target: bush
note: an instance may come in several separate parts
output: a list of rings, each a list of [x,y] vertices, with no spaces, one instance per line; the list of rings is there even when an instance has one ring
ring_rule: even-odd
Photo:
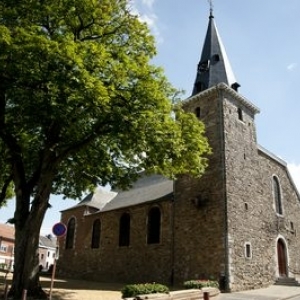
[[[191,280],[184,282],[184,284],[183,284],[186,289],[201,289],[206,287],[210,287],[219,288],[219,285],[217,281],[211,280]]]
[[[138,295],[144,294],[161,293],[167,293],[169,292],[169,288],[166,286],[161,284],[153,283],[146,283],[142,284],[133,284],[127,285],[121,290],[122,296],[122,298],[134,297]]]

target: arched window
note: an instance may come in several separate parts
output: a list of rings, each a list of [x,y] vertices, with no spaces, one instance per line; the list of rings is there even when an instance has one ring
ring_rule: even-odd
[[[281,215],[283,214],[282,204],[281,193],[279,181],[277,177],[275,176],[273,176],[273,187],[274,197],[276,212],[277,213]]]
[[[92,235],[91,248],[99,248],[100,244],[101,228],[101,223],[99,219],[98,219],[94,221],[92,231]]]
[[[74,217],[70,219],[67,226],[66,244],[65,247],[66,249],[70,249],[74,248],[75,229],[76,223],[75,218]]]
[[[160,241],[161,220],[161,213],[159,208],[158,207],[154,207],[152,208],[151,208],[148,214],[148,227],[147,242],[148,244],[152,244],[159,243]]]
[[[127,213],[123,213],[120,219],[119,228],[119,246],[129,246],[130,242],[130,215]]]

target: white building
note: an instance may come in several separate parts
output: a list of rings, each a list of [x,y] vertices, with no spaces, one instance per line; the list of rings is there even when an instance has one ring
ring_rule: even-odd
[[[53,266],[55,260],[56,252],[56,237],[50,236],[52,235],[49,235],[45,236],[40,236],[39,243],[39,256],[40,270],[47,271]]]

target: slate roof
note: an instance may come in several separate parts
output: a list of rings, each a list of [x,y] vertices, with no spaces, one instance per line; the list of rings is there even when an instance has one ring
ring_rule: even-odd
[[[103,188],[99,188],[93,193],[91,193],[87,195],[84,199],[77,204],[71,207],[64,210],[62,211],[65,211],[82,206],[88,206],[94,208],[98,210],[102,210],[103,207],[117,195],[117,193],[116,192],[104,190]]]
[[[107,211],[139,204],[166,198],[173,193],[173,181],[166,178],[160,175],[153,175],[149,176],[144,176],[139,179],[133,186],[130,190],[121,192],[117,194],[115,198],[114,198],[104,206],[103,211]]]
[[[144,175],[138,180],[133,185],[128,191],[121,191],[117,192],[113,191],[107,191],[100,188],[93,193],[91,193],[82,200],[81,202],[74,206],[63,211],[74,209],[81,206],[86,206],[90,207],[97,208],[97,212],[102,211],[108,211],[131,206],[140,204],[152,201],[160,200],[172,195],[173,191],[173,181],[166,178],[160,175],[156,175],[146,176]]]
[[[198,65],[196,78],[193,89],[192,96],[197,94],[202,91],[214,86],[222,82],[226,84],[230,87],[232,87],[236,90],[240,85],[237,83],[226,53],[225,48],[223,44],[219,34],[215,23],[213,14],[212,9],[210,14],[209,19],[208,27],[205,39],[200,60]]]

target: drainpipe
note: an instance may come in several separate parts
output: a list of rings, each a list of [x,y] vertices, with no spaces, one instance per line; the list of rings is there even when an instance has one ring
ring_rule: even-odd
[[[174,282],[175,264],[175,182],[173,179],[173,193],[171,197],[171,271],[170,282],[171,286],[174,286]]]

